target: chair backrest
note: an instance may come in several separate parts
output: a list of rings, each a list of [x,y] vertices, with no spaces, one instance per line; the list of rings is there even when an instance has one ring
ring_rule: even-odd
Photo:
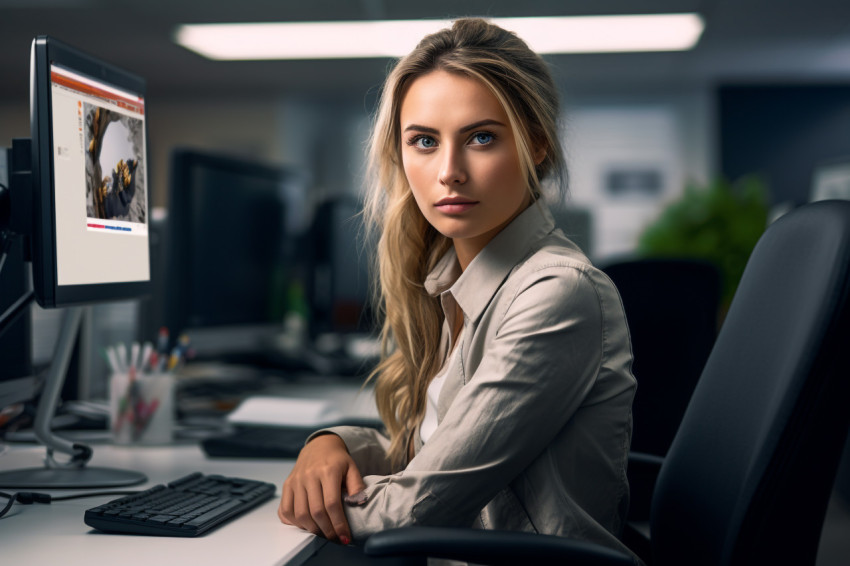
[[[651,525],[653,565],[814,564],[824,515],[850,419],[850,377],[844,352],[850,345],[850,201],[824,201],[803,206],[781,218],[767,229],[751,256],[727,316],[660,473],[652,503]]]
[[[647,258],[617,261],[602,268],[619,289],[630,330],[634,360],[632,370],[639,384],[633,404],[633,432],[631,444],[632,451],[664,456],[667,452],[716,339],[721,293],[721,277],[718,268],[705,261],[681,258]]]

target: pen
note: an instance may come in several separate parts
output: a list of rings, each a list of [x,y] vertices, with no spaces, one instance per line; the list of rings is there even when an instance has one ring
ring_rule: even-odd
[[[149,425],[152,418],[158,407],[159,403],[159,399],[153,399],[150,403],[144,404],[140,409],[135,422],[134,439],[138,440],[143,434]]]
[[[159,330],[157,341],[157,352],[162,356],[167,355],[168,351],[169,336],[169,332],[168,328],[163,326]]]
[[[168,365],[167,367],[168,371],[173,371],[179,363],[181,355],[181,350],[179,346],[175,346],[168,361]]]
[[[163,326],[159,330],[157,341],[158,364],[155,368],[159,373],[165,372],[168,361],[168,353],[169,333],[168,328]]]
[[[148,373],[153,373],[158,369],[159,365],[159,355],[157,351],[152,351],[149,357],[149,362],[147,366],[145,371]]]
[[[134,342],[131,346],[131,350],[130,361],[129,367],[135,370],[140,366],[138,366],[140,351],[140,346],[138,342]]]
[[[143,346],[141,359],[140,368],[142,372],[148,372],[150,360],[153,353],[153,344],[148,341]]]
[[[106,357],[112,373],[120,373],[120,367],[118,363],[116,353],[113,347],[108,347],[104,349]]]
[[[119,343],[116,347],[116,358],[118,362],[118,368],[121,373],[124,373],[128,371],[127,358],[127,351],[126,347],[123,343]]]

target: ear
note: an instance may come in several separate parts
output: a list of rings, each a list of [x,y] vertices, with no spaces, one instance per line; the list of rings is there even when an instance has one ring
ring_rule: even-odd
[[[548,146],[545,140],[538,137],[532,136],[530,140],[532,156],[535,166],[539,166],[545,159],[547,154]]]
[[[533,158],[536,166],[538,166],[545,160],[547,153],[547,147],[543,144],[536,144],[534,150]]]

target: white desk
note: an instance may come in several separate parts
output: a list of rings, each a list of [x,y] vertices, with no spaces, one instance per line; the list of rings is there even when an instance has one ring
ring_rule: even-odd
[[[67,566],[108,565],[112,566],[229,565],[273,566],[300,564],[324,544],[324,540],[294,527],[281,524],[276,516],[280,487],[275,498],[203,536],[195,538],[158,537],[105,534],[90,528],[83,520],[85,510],[117,497],[96,497],[55,502],[50,504],[15,505],[0,521],[0,562],[7,564],[33,565],[60,564]],[[95,444],[92,465],[139,470],[148,476],[149,482],[125,489],[142,489],[173,480],[195,471],[243,477],[271,482],[279,486],[291,470],[294,461],[225,459],[208,459],[197,445],[158,447],[127,447]],[[13,446],[0,455],[0,470],[41,466],[45,451],[43,447]],[[72,490],[55,490],[50,493],[58,495],[76,493]],[[84,491],[106,491],[101,488]]]
[[[278,486],[277,497],[198,538],[157,537],[105,534],[90,528],[83,520],[85,510],[109,501],[118,496],[96,497],[55,502],[50,504],[15,505],[0,521],[0,564],[83,566],[99,565],[120,566],[222,565],[259,566],[299,565],[325,544],[325,540],[297,528],[281,524],[276,513],[280,495],[280,487],[292,468],[294,460],[229,459],[207,458],[197,444],[190,444],[156,447],[130,447],[92,442],[94,453],[90,465],[138,470],[148,475],[148,482],[128,489],[137,490],[172,481],[195,471],[267,481]],[[362,389],[358,381],[327,378],[314,378],[276,386],[272,392],[292,398],[320,399],[332,402],[345,417],[376,418],[377,414],[372,387]],[[45,448],[34,445],[10,444],[0,456],[0,470],[43,466]],[[78,493],[74,490],[57,490],[50,492],[58,495]],[[86,493],[107,489],[87,489]],[[5,498],[0,498],[0,506],[5,504]]]

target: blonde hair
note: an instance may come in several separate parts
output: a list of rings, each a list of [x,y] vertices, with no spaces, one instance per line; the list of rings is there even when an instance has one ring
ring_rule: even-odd
[[[424,416],[427,387],[441,365],[440,336],[444,317],[439,300],[426,292],[422,282],[451,245],[451,240],[438,233],[425,219],[414,200],[404,173],[401,155],[400,109],[407,88],[417,78],[438,69],[478,79],[493,93],[507,113],[528,189],[535,200],[541,195],[541,179],[553,178],[561,191],[566,184],[566,168],[558,136],[558,94],[544,61],[514,34],[480,19],[459,19],[451,27],[425,37],[410,54],[400,60],[386,79],[372,132],[369,156],[369,188],[364,212],[368,229],[379,231],[376,262],[379,284],[376,301],[383,315],[381,360],[370,377],[374,380],[378,410],[391,438],[389,457],[396,470],[405,465],[412,434]],[[546,151],[543,160],[535,165],[534,155],[541,150]]]

